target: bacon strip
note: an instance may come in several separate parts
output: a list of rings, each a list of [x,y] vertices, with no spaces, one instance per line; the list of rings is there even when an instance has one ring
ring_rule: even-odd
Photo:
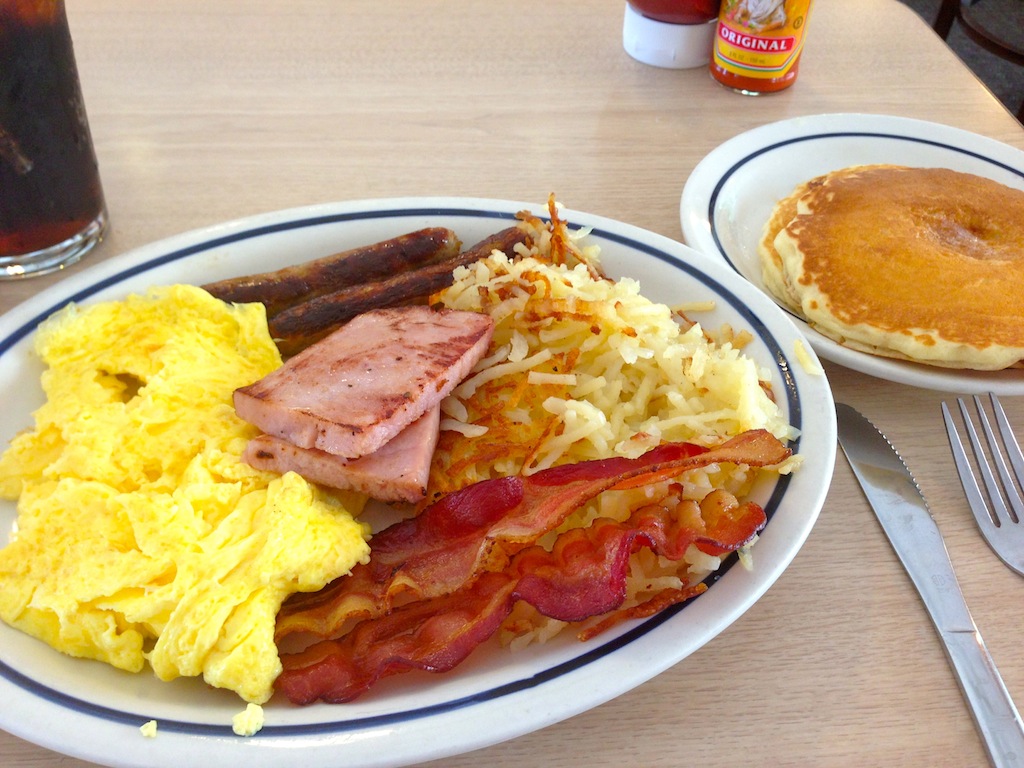
[[[471,584],[451,594],[413,602],[380,617],[364,621],[339,640],[323,640],[300,653],[281,656],[284,668],[275,685],[294,703],[306,704],[319,699],[332,703],[350,701],[368,690],[379,679],[413,669],[440,672],[452,669],[498,630],[518,599],[528,602],[545,616],[574,623],[621,607],[625,597],[630,554],[645,546],[657,554],[679,560],[693,543],[731,551],[750,541],[766,522],[763,510],[754,503],[723,505],[720,498],[714,503],[721,508],[715,517],[720,527],[703,526],[700,516],[679,516],[664,507],[648,507],[635,513],[626,523],[600,519],[588,528],[571,529],[559,536],[550,552],[536,544],[519,552],[505,571],[484,573]],[[704,591],[704,585],[694,585],[678,590],[666,590],[640,606],[626,610],[581,633],[581,639],[591,637],[622,619],[648,615]]]
[[[580,641],[587,641],[616,625],[630,619],[646,618],[680,602],[684,602],[704,593],[707,589],[707,585],[703,582],[676,589],[666,589],[659,592],[653,597],[646,601],[631,608],[615,611],[600,621],[580,631],[577,636]]]
[[[475,647],[493,635],[518,600],[525,600],[543,614],[564,621],[580,621],[618,609],[625,599],[629,557],[642,546],[673,560],[681,559],[692,544],[709,553],[728,553],[748,543],[765,524],[764,510],[752,502],[741,504],[724,491],[713,491],[696,511],[687,500],[675,511],[657,505],[639,509],[624,523],[604,519],[559,535],[550,551],[532,542],[558,525],[576,508],[604,490],[631,486],[721,461],[762,467],[783,461],[791,452],[765,431],[751,431],[711,450],[688,444],[665,444],[636,459],[612,459],[561,466],[532,475],[479,482],[428,507],[419,517],[398,523],[374,537],[370,562],[316,594],[295,596],[279,616],[278,637],[305,630],[327,637],[352,617],[368,616],[340,639],[323,639],[301,652],[281,655],[284,669],[276,685],[294,703],[349,701],[367,691],[378,679],[409,670],[448,671],[467,657]],[[580,635],[590,637],[621,619],[649,614],[703,591],[699,585],[660,593],[644,604],[621,612]],[[394,597],[404,591],[415,599],[393,609]]]
[[[295,704],[309,704],[319,699],[329,703],[340,703],[354,699],[383,677],[414,669],[436,672],[448,671],[460,663],[480,644],[494,634],[512,607],[514,583],[502,572],[486,573],[470,587],[456,594],[410,604],[386,616],[363,622],[340,640],[321,641],[301,653],[281,656],[286,668],[276,681],[277,688]]]
[[[314,593],[297,593],[287,600],[278,615],[277,640],[298,631],[326,638],[333,636],[351,618],[368,618],[389,613],[397,596],[421,599],[452,593],[485,571],[501,570],[515,553],[558,525],[576,509],[605,490],[628,487],[679,475],[686,471],[719,462],[763,466],[777,464],[789,456],[789,451],[767,431],[753,430],[740,435],[711,450],[689,443],[671,443],[660,446],[635,459],[615,458],[559,466],[527,476],[506,477],[480,482],[445,497],[424,509],[419,516],[398,523],[373,536],[370,561]]]

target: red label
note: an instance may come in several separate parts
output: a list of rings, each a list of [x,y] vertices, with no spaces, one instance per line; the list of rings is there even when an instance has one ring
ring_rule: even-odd
[[[796,38],[792,36],[772,37],[765,37],[754,35],[736,29],[720,20],[718,27],[718,36],[725,43],[750,52],[773,54],[785,54],[793,51],[796,44]]]

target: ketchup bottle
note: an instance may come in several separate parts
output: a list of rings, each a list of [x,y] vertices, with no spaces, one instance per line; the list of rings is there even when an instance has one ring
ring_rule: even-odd
[[[712,76],[720,83],[740,93],[751,95],[781,91],[791,85],[796,79],[812,0],[722,0],[714,41],[710,70]]]
[[[626,51],[634,58],[644,63],[659,67],[680,69],[706,66],[710,59],[720,0],[627,0],[623,30],[623,44]]]

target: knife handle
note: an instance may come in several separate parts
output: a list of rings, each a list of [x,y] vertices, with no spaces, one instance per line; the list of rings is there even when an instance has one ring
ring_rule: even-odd
[[[1024,725],[980,633],[976,631],[942,632],[949,660],[981,734],[992,765],[998,768],[1024,766]]]

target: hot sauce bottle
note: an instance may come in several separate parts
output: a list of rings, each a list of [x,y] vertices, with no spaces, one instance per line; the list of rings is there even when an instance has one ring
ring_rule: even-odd
[[[722,0],[709,71],[716,80],[738,92],[751,95],[780,91],[790,86],[796,79],[812,0]]]

